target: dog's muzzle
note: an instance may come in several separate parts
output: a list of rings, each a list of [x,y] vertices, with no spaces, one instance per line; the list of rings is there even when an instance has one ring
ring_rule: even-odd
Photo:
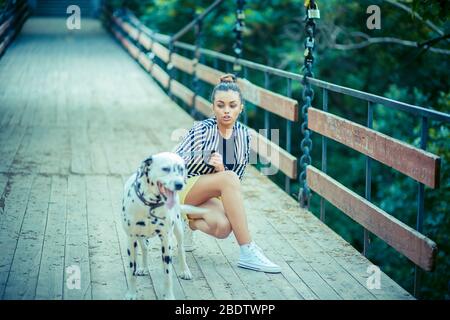
[[[184,185],[182,182],[176,181],[166,184],[163,183],[158,181],[157,184],[160,193],[163,197],[166,206],[170,209],[174,206],[175,202],[175,192],[179,191],[183,189]]]

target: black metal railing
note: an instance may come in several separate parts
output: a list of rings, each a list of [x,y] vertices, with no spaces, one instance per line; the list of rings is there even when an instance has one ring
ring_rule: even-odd
[[[6,4],[5,8],[0,14],[0,58],[20,31],[25,21],[29,15],[29,11],[28,2],[25,0],[9,0]]]

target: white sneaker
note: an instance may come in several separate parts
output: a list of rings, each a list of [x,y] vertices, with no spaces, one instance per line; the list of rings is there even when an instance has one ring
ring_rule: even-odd
[[[187,220],[185,224],[184,222],[184,239],[183,237],[184,242],[184,246],[185,252],[191,252],[195,249],[194,244],[194,231],[189,227],[189,223]]]
[[[262,251],[263,250],[252,241],[245,251],[241,251],[240,257],[237,265],[240,267],[257,271],[272,273],[281,273],[281,268],[275,264],[266,257]]]

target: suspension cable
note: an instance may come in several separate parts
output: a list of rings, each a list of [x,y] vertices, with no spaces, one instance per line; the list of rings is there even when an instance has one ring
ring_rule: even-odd
[[[245,25],[245,20],[244,22],[245,17],[244,10],[245,0],[237,0],[236,18],[236,22],[233,31],[236,35],[235,42],[233,48],[235,55],[235,61],[233,65],[233,71],[237,78],[241,75],[242,67],[237,61],[242,58],[243,46],[243,40],[242,33],[244,29]]]
[[[302,99],[304,103],[301,110],[303,119],[301,126],[301,130],[303,138],[301,144],[302,155],[300,159],[300,167],[301,167],[299,179],[300,187],[298,198],[299,203],[302,208],[309,208],[311,195],[311,192],[307,184],[306,177],[306,167],[311,164],[311,158],[310,153],[312,149],[312,145],[311,134],[307,127],[308,123],[308,116],[307,112],[309,107],[311,107],[314,96],[314,92],[308,79],[308,77],[314,77],[312,70],[314,59],[313,53],[315,44],[315,34],[316,28],[315,19],[320,19],[320,13],[316,1],[312,0],[305,0],[304,5],[306,13],[305,24],[305,30],[306,36],[304,44],[304,61],[302,69],[303,73],[303,81],[302,79],[303,88]]]

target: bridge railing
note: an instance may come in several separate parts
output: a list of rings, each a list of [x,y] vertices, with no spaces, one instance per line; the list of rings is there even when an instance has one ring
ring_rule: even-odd
[[[5,11],[0,13],[0,58],[6,50],[9,45],[13,40],[15,36],[19,33],[22,26],[25,21],[29,15],[29,11],[28,2],[25,0],[10,0],[5,7]]]
[[[308,128],[322,136],[322,166],[321,171],[309,164],[306,168],[308,186],[321,196],[321,220],[325,219],[325,199],[365,228],[364,239],[364,254],[368,253],[368,232],[373,233],[416,265],[415,293],[419,285],[419,268],[429,272],[434,269],[437,250],[437,244],[422,234],[424,203],[424,185],[438,189],[440,174],[440,157],[426,151],[429,125],[430,120],[450,123],[450,115],[430,109],[405,103],[315,79],[309,79],[310,83],[322,90],[322,111],[312,107],[308,108]],[[297,158],[291,154],[291,125],[298,121],[298,102],[292,98],[292,81],[303,81],[302,75],[270,67],[260,64],[198,47],[187,43],[171,41],[172,37],[156,33],[146,27],[128,10],[112,11],[106,7],[104,12],[108,26],[114,35],[147,72],[153,76],[170,94],[178,98],[191,108],[206,116],[212,116],[211,103],[169,74],[175,69],[212,85],[216,84],[219,77],[225,73],[217,68],[218,61],[226,62],[227,67],[237,63],[242,66],[244,71],[244,78],[239,78],[238,82],[243,90],[244,99],[263,109],[267,115],[274,114],[284,119],[286,124],[286,148],[284,149],[252,129],[253,141],[252,150],[271,162],[276,156],[279,161],[274,161],[286,177],[286,191],[289,192],[289,182],[297,177]],[[417,222],[415,230],[371,202],[371,164],[372,158],[416,180],[418,185]],[[327,174],[327,139],[331,139],[358,151],[366,156],[365,198],[360,196],[335,180]],[[374,104],[378,104],[418,116],[422,120],[420,149],[372,129]],[[328,112],[328,95],[330,91],[357,98],[367,102],[367,126],[363,126]],[[269,75],[281,77],[286,80],[286,96],[269,90]],[[190,52],[196,52],[214,59],[213,67],[200,62],[197,55],[192,59],[169,49],[169,45]],[[261,87],[245,79],[247,69],[262,71],[265,76],[265,87]],[[269,129],[270,123],[267,116],[265,120],[265,129]]]

